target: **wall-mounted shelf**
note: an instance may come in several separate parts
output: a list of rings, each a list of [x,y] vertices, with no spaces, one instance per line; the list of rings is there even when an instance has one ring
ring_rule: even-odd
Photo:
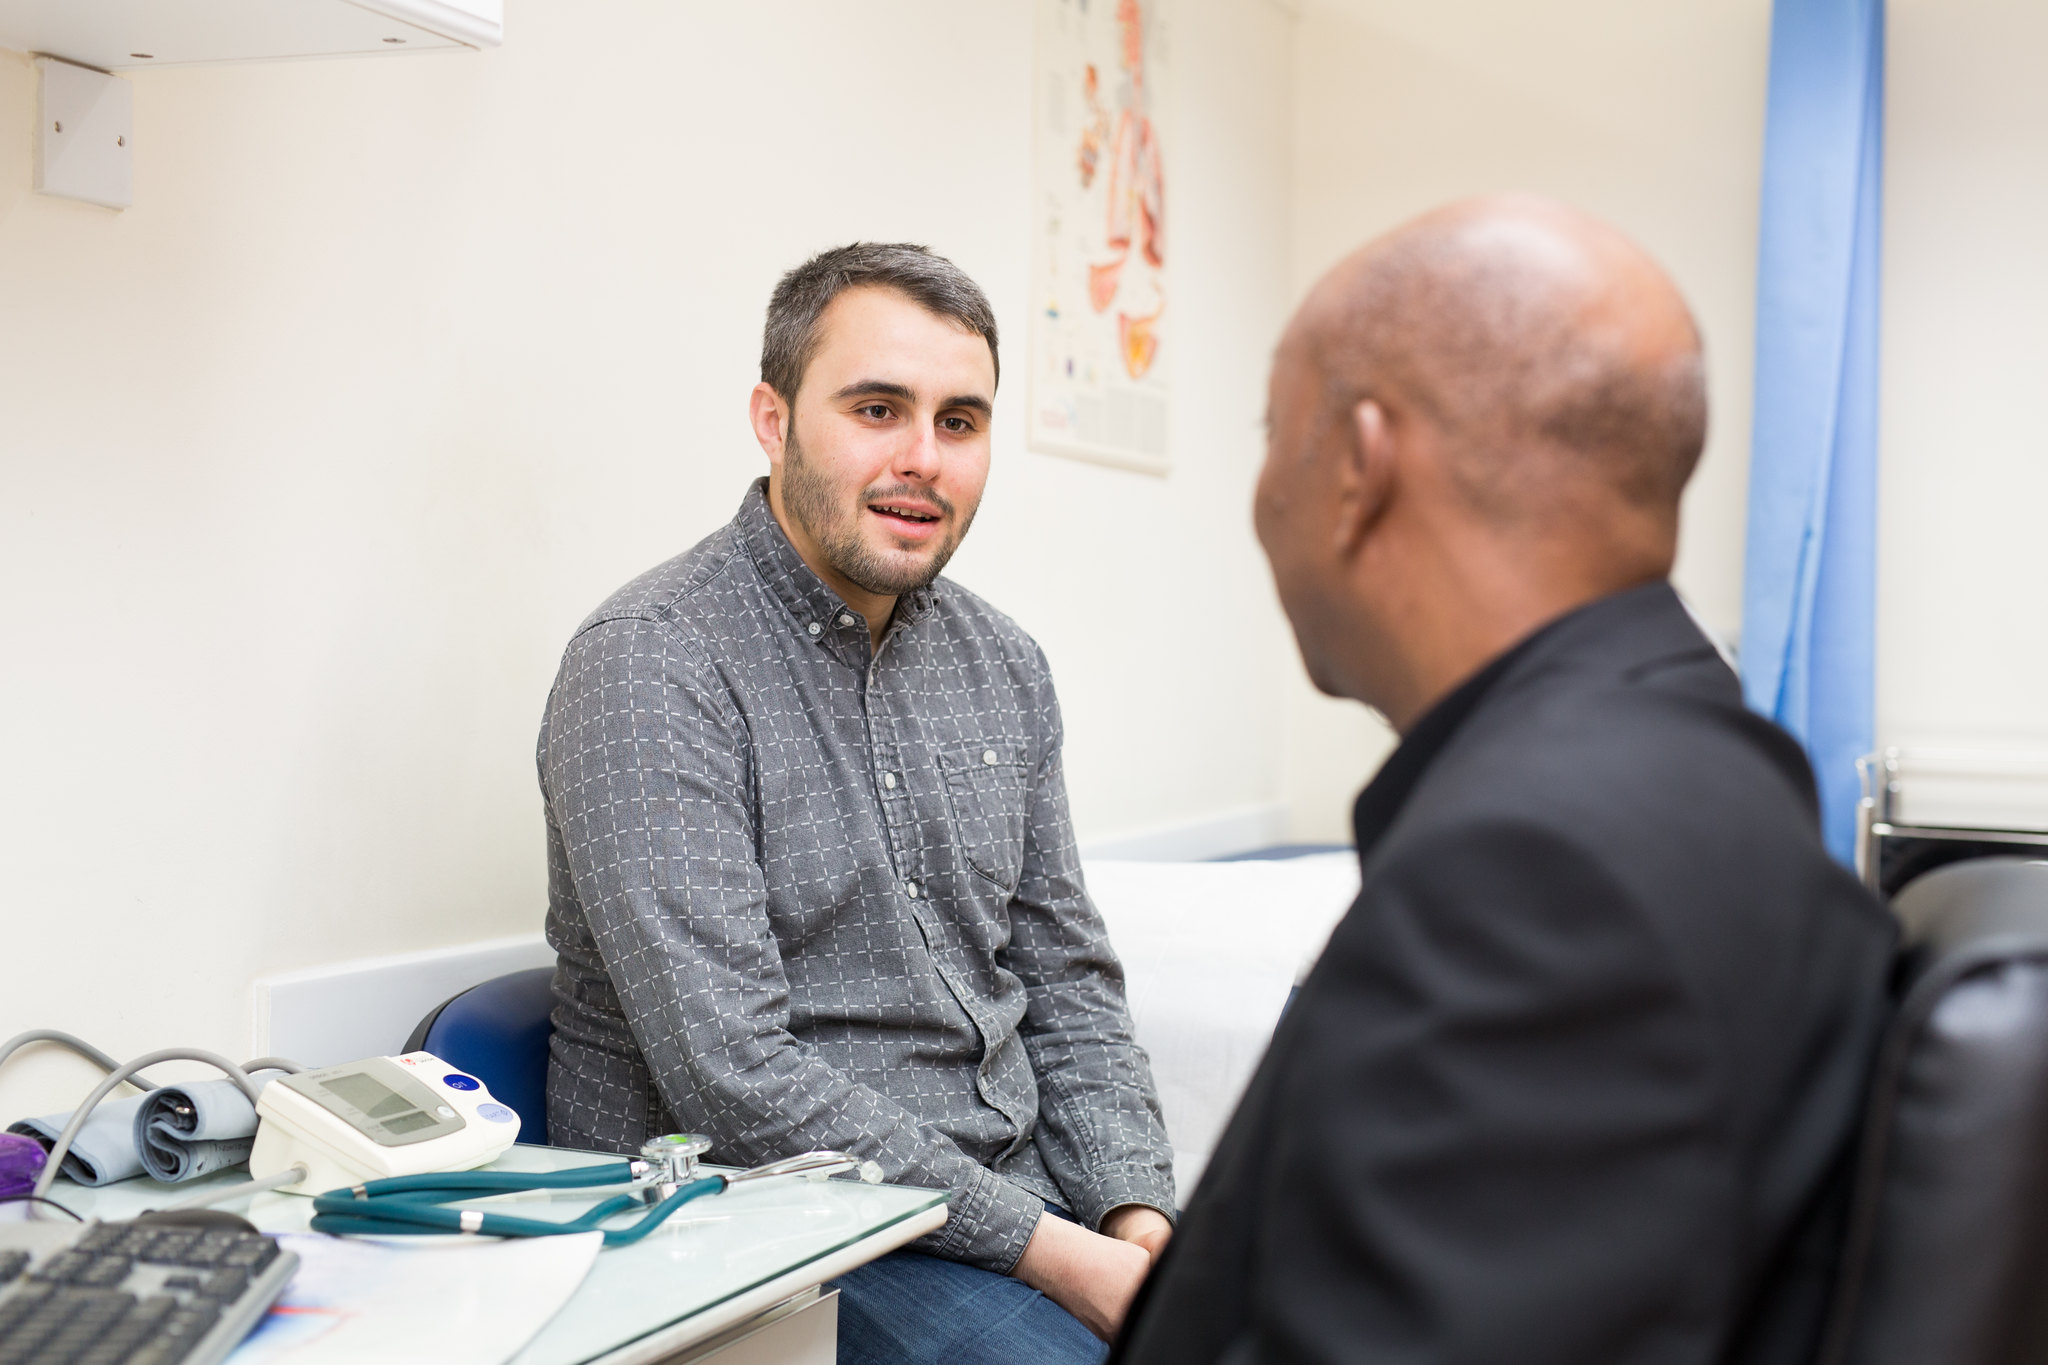
[[[502,42],[503,0],[0,0],[0,47],[48,55],[107,71],[163,66],[396,53],[435,49],[492,47]]]
[[[491,47],[502,42],[503,0],[0,0],[0,47],[36,54],[40,78],[34,150],[34,183],[37,191],[120,210],[132,203],[132,91],[115,70]]]

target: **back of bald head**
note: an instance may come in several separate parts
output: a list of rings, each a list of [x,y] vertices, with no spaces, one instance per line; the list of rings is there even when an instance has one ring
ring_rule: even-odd
[[[1546,200],[1493,198],[1455,204],[1419,218],[1368,245],[1325,277],[1302,316],[1308,345],[1336,412],[1369,398],[1422,415],[1442,431],[1455,484],[1475,509],[1494,520],[1539,525],[1570,516],[1594,493],[1676,524],[1677,503],[1704,446],[1707,408],[1699,333],[1672,281],[1639,247],[1603,223]]]

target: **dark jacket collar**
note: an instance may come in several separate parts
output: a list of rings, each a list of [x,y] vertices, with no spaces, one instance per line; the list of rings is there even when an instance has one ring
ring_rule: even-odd
[[[1568,662],[1574,667],[1604,673],[1634,672],[1671,657],[1713,651],[1668,583],[1661,580],[1617,593],[1575,609],[1541,627],[1499,655],[1450,692],[1417,721],[1354,804],[1354,833],[1361,860],[1391,825],[1430,766],[1474,712],[1492,696],[1520,679]]]
[[[865,635],[868,624],[826,585],[803,559],[777,521],[767,499],[767,480],[764,476],[751,483],[732,524],[748,554],[772,592],[790,614],[798,629],[807,631],[814,622],[827,634],[854,629]],[[897,626],[908,626],[925,616],[932,608],[935,590],[929,586],[902,595],[893,617]],[[843,615],[853,617],[854,626],[842,628],[838,623]]]

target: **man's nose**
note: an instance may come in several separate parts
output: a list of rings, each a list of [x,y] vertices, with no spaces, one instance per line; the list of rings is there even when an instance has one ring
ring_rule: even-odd
[[[897,452],[894,467],[896,474],[903,479],[925,483],[935,480],[941,468],[941,456],[935,430],[930,424],[918,423],[912,425]]]

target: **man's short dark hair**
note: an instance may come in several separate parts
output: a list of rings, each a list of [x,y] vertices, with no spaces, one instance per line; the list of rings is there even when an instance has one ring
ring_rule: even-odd
[[[955,264],[918,244],[861,242],[828,249],[786,273],[779,282],[768,305],[761,356],[761,379],[792,404],[805,372],[819,345],[819,320],[832,301],[848,289],[865,286],[894,288],[928,311],[984,338],[998,379],[1000,372],[997,326],[993,310],[979,286]]]

